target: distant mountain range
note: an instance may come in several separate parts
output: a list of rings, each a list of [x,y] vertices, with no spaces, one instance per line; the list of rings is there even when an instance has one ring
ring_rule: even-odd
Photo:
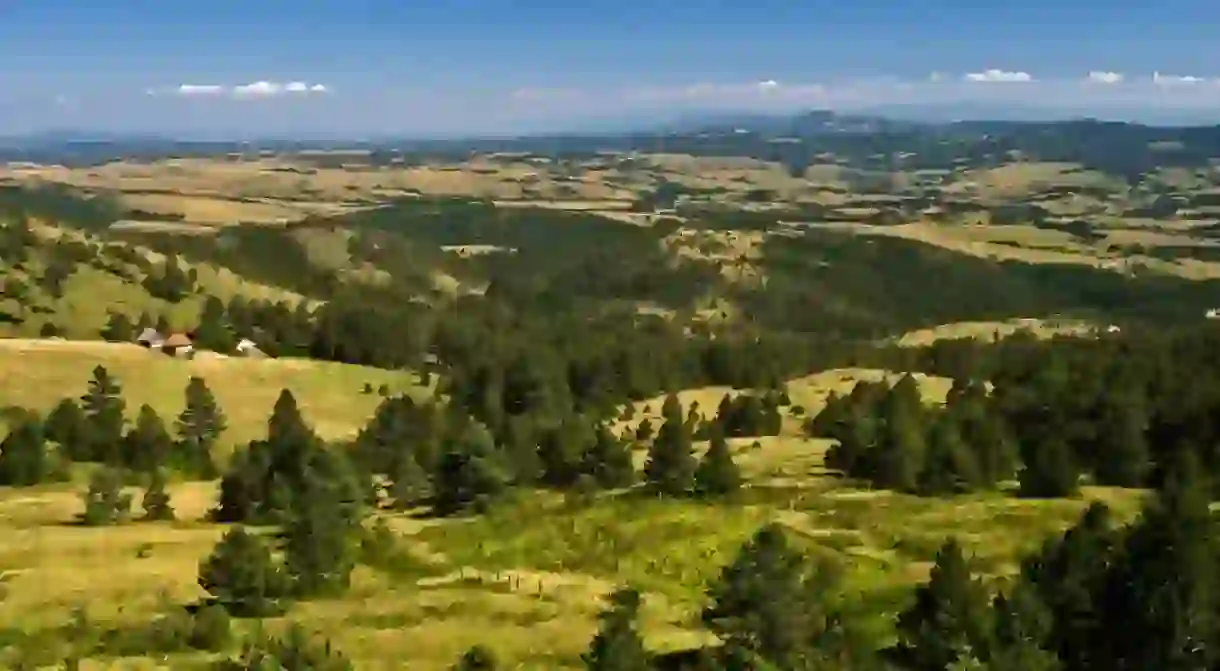
[[[385,162],[401,154],[425,154],[451,158],[465,157],[471,153],[512,152],[551,155],[586,155],[601,151],[638,152],[662,151],[700,155],[749,156],[796,166],[812,161],[815,155],[831,153],[849,165],[867,169],[889,169],[897,159],[906,167],[935,168],[1000,161],[1013,151],[1034,159],[1077,162],[1126,175],[1134,175],[1157,165],[1203,166],[1220,156],[1220,125],[1180,125],[1158,126],[1083,118],[1052,120],[1024,119],[1022,110],[1010,110],[1008,118],[984,117],[961,121],[934,118],[937,107],[906,107],[888,114],[844,113],[820,110],[784,115],[748,113],[693,114],[640,126],[513,137],[426,140],[410,138],[340,139],[297,138],[185,139],[146,134],[136,135],[67,130],[0,139],[0,161],[26,161],[44,163],[92,164],[120,158],[153,159],[169,156],[212,155],[240,152],[360,149],[372,151],[371,162]]]

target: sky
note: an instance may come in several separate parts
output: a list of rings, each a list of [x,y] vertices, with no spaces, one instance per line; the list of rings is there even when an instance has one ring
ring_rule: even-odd
[[[1144,119],[1176,114],[1220,124],[1220,9],[1214,0],[1024,0],[1016,2],[973,0],[759,0],[741,1],[528,0],[210,0],[190,3],[159,0],[0,0],[0,136],[64,128],[206,136],[292,134],[451,136],[568,130],[596,122],[658,119],[700,111],[786,112],[804,109],[868,110],[898,106],[1031,107],[1059,114]]]

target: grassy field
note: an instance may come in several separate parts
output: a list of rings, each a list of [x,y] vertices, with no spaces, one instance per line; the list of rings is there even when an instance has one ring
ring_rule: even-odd
[[[284,618],[270,622],[272,629],[292,620],[327,635],[362,669],[446,669],[472,644],[488,644],[510,669],[577,669],[605,595],[619,584],[633,584],[646,593],[642,622],[647,644],[656,651],[678,649],[710,640],[696,624],[706,586],[732,558],[743,541],[766,522],[781,522],[807,554],[835,563],[844,571],[844,596],[868,613],[879,637],[889,633],[885,614],[901,607],[915,582],[925,579],[936,551],[947,536],[957,534],[984,575],[1003,577],[1044,538],[1071,524],[1089,500],[1102,499],[1114,505],[1122,518],[1133,515],[1139,500],[1137,493],[1092,488],[1073,501],[1017,501],[996,494],[945,499],[927,499],[852,489],[826,476],[807,478],[800,487],[753,487],[732,504],[660,501],[629,493],[575,500],[544,493],[523,493],[500,504],[486,517],[436,521],[395,514],[382,517],[398,535],[399,560],[393,570],[359,568],[351,591],[341,598],[296,605]],[[4,575],[5,598],[0,601],[0,632],[20,641],[53,636],[82,608],[96,628],[137,627],[166,604],[187,602],[201,595],[195,581],[199,563],[224,530],[199,520],[216,497],[213,483],[185,483],[170,490],[181,521],[170,523],[136,523],[116,528],[91,529],[63,524],[80,510],[79,494],[64,488],[0,491],[0,574]],[[95,669],[157,668],[151,659],[94,659]],[[172,668],[189,668],[200,656],[171,657]]]
[[[891,340],[899,345],[906,347],[920,347],[928,345],[939,340],[950,340],[968,338],[989,340],[998,336],[1002,338],[1017,333],[1028,333],[1040,338],[1050,338],[1057,335],[1083,335],[1093,332],[1099,325],[1085,321],[1073,320],[1014,319],[1005,321],[960,322],[940,325],[932,328],[910,331]]]
[[[824,406],[829,395],[835,393],[842,395],[850,392],[857,382],[885,380],[892,384],[901,374],[876,369],[847,368],[830,370],[791,380],[786,385],[792,405],[781,409],[786,419],[786,432],[793,433],[804,419],[816,415]],[[685,409],[697,403],[697,413],[705,419],[713,418],[724,395],[735,396],[742,392],[728,387],[713,386],[679,391],[678,398]],[[630,419],[620,419],[615,427],[620,433],[633,432],[646,418],[657,428],[662,421],[661,412],[664,395],[634,403]],[[916,374],[916,378],[927,403],[942,403],[952,385],[952,379]]]
[[[1005,577],[1041,540],[1071,524],[1089,500],[1106,500],[1125,518],[1135,514],[1140,493],[1088,487],[1079,500],[1020,501],[992,493],[934,500],[856,488],[826,471],[821,461],[829,442],[801,437],[800,420],[819,411],[831,391],[846,393],[858,380],[896,380],[894,372],[843,368],[789,381],[789,396],[805,411],[787,421],[781,436],[731,439],[730,447],[752,485],[731,502],[660,501],[633,490],[589,497],[524,491],[500,502],[486,516],[438,520],[397,513],[377,514],[396,535],[395,562],[356,570],[351,591],[340,598],[300,604],[267,625],[273,629],[294,621],[328,636],[362,671],[401,668],[442,671],[474,643],[490,646],[508,669],[578,669],[605,595],[622,583],[634,585],[646,594],[642,625],[648,647],[658,651],[680,649],[712,640],[696,623],[707,585],[760,525],[782,523],[805,552],[842,568],[844,597],[860,609],[879,638],[890,635],[890,614],[902,606],[947,536],[958,535],[983,575]],[[181,483],[170,490],[180,521],[91,529],[66,524],[80,509],[79,493],[66,486],[0,491],[0,635],[16,641],[62,640],[64,624],[83,609],[94,628],[139,628],[159,609],[198,598],[197,568],[224,530],[201,519],[216,499],[216,483]],[[0,387],[13,395],[17,379],[23,404],[46,408],[62,394],[82,391],[90,368],[100,362],[126,382],[128,406],[148,401],[165,414],[176,413],[188,374],[204,375],[231,417],[230,443],[258,435],[279,387],[292,388],[309,420],[326,436],[344,435],[364,421],[378,400],[359,391],[365,381],[411,390],[407,376],[311,362],[214,359],[180,362],[128,346],[0,343]],[[152,658],[97,658],[89,669],[190,668],[207,660],[195,653],[171,657],[158,668]],[[681,391],[684,406],[697,401],[704,414],[713,413],[727,387]],[[945,378],[919,377],[927,402],[941,402],[951,383]],[[662,397],[638,403],[632,424],[659,412]]]
[[[46,412],[63,398],[81,396],[95,366],[101,365],[120,380],[130,416],[144,403],[151,405],[168,423],[181,411],[184,402],[183,391],[191,375],[205,379],[229,419],[229,429],[221,439],[227,448],[263,436],[270,411],[282,388],[294,393],[306,418],[322,437],[339,438],[352,434],[365,424],[380,400],[379,395],[362,393],[366,382],[375,390],[384,383],[394,393],[426,390],[415,386],[413,374],[302,359],[243,359],[202,353],[194,360],[180,360],[133,345],[72,341],[0,339],[0,406],[18,406]]]

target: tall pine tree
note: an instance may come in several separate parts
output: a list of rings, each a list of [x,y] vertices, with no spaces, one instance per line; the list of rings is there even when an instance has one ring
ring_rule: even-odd
[[[124,420],[125,404],[120,383],[102,365],[94,368],[86,393],[80,398],[85,419],[88,441],[88,450],[82,450],[85,460],[119,464],[123,462],[121,450],[124,431]]]
[[[185,407],[176,420],[178,444],[175,454],[181,468],[204,478],[214,477],[215,471],[214,450],[221,435],[227,427],[226,418],[203,378],[192,376],[185,389]]]
[[[694,476],[695,490],[700,496],[715,497],[729,496],[741,487],[741,474],[733,458],[726,439],[719,426],[714,426],[708,449],[698,466]]]
[[[585,668],[591,671],[649,671],[653,668],[650,657],[644,647],[643,641],[636,627],[641,601],[639,593],[635,589],[625,588],[615,591],[610,597],[610,608],[601,614],[599,630],[592,641],[589,649],[582,657]]]
[[[653,441],[649,451],[644,473],[647,483],[652,490],[665,496],[681,496],[690,492],[694,484],[694,478],[697,462],[692,451],[692,439],[676,395],[670,393],[663,405],[664,422]]]
[[[914,671],[942,671],[957,663],[963,656],[984,654],[989,648],[992,621],[987,595],[984,587],[973,577],[968,563],[956,541],[948,541],[940,551],[928,582],[917,588],[914,602],[897,617],[898,640],[894,651],[903,666]]]

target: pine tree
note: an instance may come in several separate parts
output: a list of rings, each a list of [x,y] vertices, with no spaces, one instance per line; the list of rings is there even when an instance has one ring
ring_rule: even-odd
[[[138,472],[148,473],[165,465],[171,454],[172,440],[161,418],[151,406],[145,404],[140,407],[135,425],[124,437],[122,455],[126,466]]]
[[[198,582],[201,587],[215,598],[230,614],[240,617],[261,617],[280,612],[279,600],[287,593],[287,584],[280,569],[273,560],[270,550],[260,538],[248,532],[241,526],[236,526],[226,532],[209,557],[201,562]]]
[[[101,334],[103,339],[109,342],[120,343],[125,343],[132,342],[137,335],[134,331],[134,327],[130,319],[126,314],[118,312],[111,312],[107,324]]]
[[[497,667],[497,663],[495,655],[487,648],[483,646],[475,645],[462,655],[457,664],[453,667],[454,671],[494,671]]]
[[[63,454],[71,459],[86,460],[89,454],[89,437],[87,420],[80,406],[74,399],[67,398],[60,401],[46,418],[44,429],[46,438],[58,444]]]
[[[506,488],[508,477],[502,465],[493,440],[486,428],[476,423],[467,427],[457,436],[449,440],[439,460],[433,477],[434,497],[434,506],[439,514],[445,515],[455,513],[469,507],[479,510],[484,508]]]
[[[1103,504],[1095,503],[1086,510],[1076,524],[1059,538],[1046,541],[1038,553],[1023,561],[1018,589],[1029,588],[1049,612],[1050,630],[1047,636],[1047,645],[1068,669],[1098,668],[1093,661],[1098,642],[1109,637],[1101,630],[1099,607],[1097,595],[1108,573],[1118,536],[1112,525],[1110,512]]]
[[[131,495],[123,491],[121,472],[104,466],[95,472],[83,497],[84,511],[80,517],[80,521],[87,526],[98,526],[115,524],[126,520],[130,515],[132,500]]]
[[[635,589],[626,588],[615,591],[610,597],[610,608],[601,614],[599,630],[592,641],[589,649],[582,657],[585,668],[591,671],[651,671],[653,666],[636,626],[641,601],[639,593]]]
[[[988,651],[986,668],[990,671],[1058,671],[1065,667],[1054,652],[1045,648],[1052,625],[1052,617],[1045,605],[1040,602],[1033,590],[1019,584],[1010,595],[998,595],[993,602],[995,626],[990,647]]]
[[[112,464],[122,463],[121,452],[124,424],[125,403],[123,399],[121,386],[117,379],[111,377],[106,369],[100,365],[95,367],[86,393],[81,399],[82,410],[85,418],[88,441],[88,449],[82,451],[86,461],[102,461]]]
[[[780,668],[800,669],[817,655],[811,646],[831,625],[831,619],[817,599],[823,595],[812,584],[810,569],[802,555],[790,546],[781,526],[773,523],[759,530],[743,547],[736,558],[709,589],[710,605],[702,612],[702,621],[724,642],[726,653],[750,659],[761,659]]]
[[[985,388],[978,384],[969,390],[948,412],[957,419],[963,440],[975,457],[982,483],[990,487],[1014,477],[1018,460],[1014,445],[1001,417],[989,409]]]
[[[708,449],[696,470],[694,477],[694,486],[697,493],[704,496],[715,497],[727,496],[737,491],[741,485],[741,474],[733,458],[726,439],[717,426],[713,431]]]
[[[293,584],[294,595],[302,598],[337,595],[346,590],[350,583],[351,573],[355,566],[355,550],[354,539],[357,521],[347,515],[344,506],[353,502],[338,499],[336,488],[318,482],[311,496],[298,498],[296,507],[292,510],[285,528],[284,567]]]
[[[208,296],[201,311],[198,325],[194,333],[194,340],[196,344],[204,348],[219,352],[232,352],[236,345],[236,339],[228,322],[224,303],[218,298],[214,296]]]
[[[687,426],[682,416],[682,411],[676,396],[671,394],[665,401],[663,408],[665,422],[654,439],[649,451],[644,473],[646,480],[653,491],[668,496],[679,496],[687,494],[693,486],[697,463],[692,452],[692,438],[687,430]]]
[[[1074,496],[1079,490],[1079,474],[1071,448],[1062,438],[1056,435],[1047,435],[1044,441],[1023,446],[1025,451],[1024,466],[1020,473],[1019,496],[1030,498],[1060,498]]]
[[[300,448],[304,446],[316,444],[317,438],[304,420],[294,395],[287,389],[282,389],[278,397],[268,421],[267,442],[274,446],[281,446],[287,448]]]
[[[874,479],[879,486],[906,492],[917,491],[926,456],[926,440],[921,398],[918,385],[909,373],[899,380],[886,396],[881,408],[883,421],[877,447],[877,469]]]
[[[428,473],[422,468],[413,454],[409,453],[401,453],[397,459],[390,476],[391,480],[390,493],[394,500],[395,507],[402,509],[415,505],[427,497],[431,489]]]
[[[1220,625],[1220,584],[1215,568],[1220,557],[1212,535],[1215,527],[1209,511],[1210,494],[1199,477],[1200,467],[1190,451],[1180,452],[1155,500],[1146,508],[1140,520],[1130,529],[1106,580],[1096,605],[1104,632],[1124,631],[1129,635],[1112,637],[1108,649],[1097,646],[1106,654],[1104,667],[1122,670],[1151,669],[1178,671],[1214,668],[1220,656],[1215,637]]]
[[[583,472],[591,476],[601,488],[613,489],[631,486],[635,479],[635,470],[629,444],[615,436],[605,424],[599,424],[595,429],[594,442],[585,454]]]
[[[185,407],[177,419],[176,430],[179,437],[179,444],[176,452],[184,470],[204,478],[214,477],[216,469],[213,454],[219,438],[227,427],[227,421],[205,381],[201,378],[192,376],[185,389]]]
[[[1148,419],[1145,401],[1137,391],[1119,391],[1117,396],[1108,396],[1105,402],[1104,416],[1097,424],[1098,433],[1096,443],[1097,456],[1094,472],[1097,482],[1103,485],[1123,487],[1142,487],[1152,467],[1146,433]]]
[[[160,469],[156,469],[149,475],[149,483],[143,495],[141,506],[144,511],[144,519],[150,521],[171,521],[175,519],[175,513],[172,507],[171,500],[166,488],[166,479],[164,474]]]
[[[53,461],[48,453],[42,425],[33,418],[22,421],[13,428],[0,444],[0,486],[22,487],[35,485],[47,481],[54,474]]]
[[[955,418],[947,411],[941,413],[934,422],[928,438],[926,459],[920,478],[919,491],[926,495],[948,494],[969,491],[977,487],[981,482],[982,478],[979,467],[972,452],[963,440]]]
[[[898,640],[894,651],[904,667],[917,671],[940,671],[956,663],[964,651],[986,651],[990,645],[991,621],[986,589],[972,577],[971,570],[956,541],[948,541],[940,551],[928,582],[917,588],[914,601],[897,619]]]

